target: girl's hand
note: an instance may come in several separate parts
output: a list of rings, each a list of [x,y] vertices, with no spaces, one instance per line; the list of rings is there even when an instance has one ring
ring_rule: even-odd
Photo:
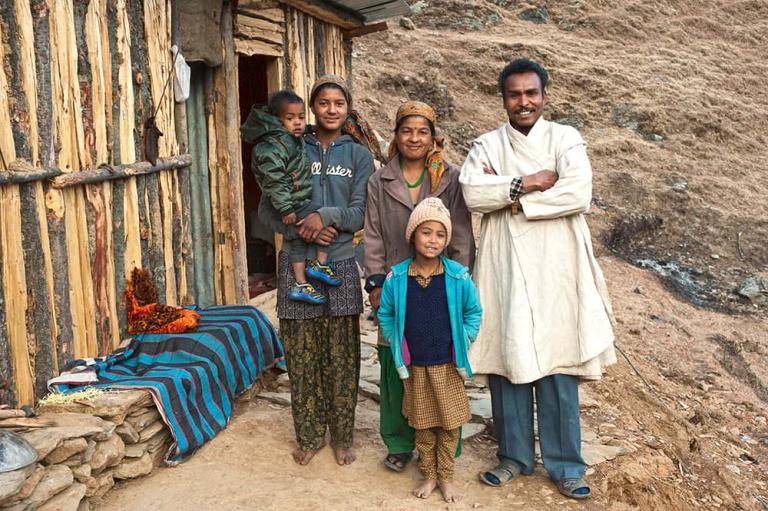
[[[298,234],[306,241],[310,243],[315,241],[320,233],[324,228],[322,220],[318,213],[315,212],[310,214],[296,224],[298,228]]]
[[[288,225],[292,225],[296,223],[297,217],[296,212],[292,212],[282,217],[282,220],[283,224]]]
[[[380,302],[382,289],[381,287],[375,287],[369,294],[369,298],[373,311],[376,312],[380,306]]]

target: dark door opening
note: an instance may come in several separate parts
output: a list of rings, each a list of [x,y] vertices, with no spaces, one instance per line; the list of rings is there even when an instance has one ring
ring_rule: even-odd
[[[275,288],[275,264],[274,233],[259,221],[257,212],[261,194],[261,190],[255,179],[251,170],[251,159],[252,145],[242,142],[241,146],[243,167],[243,200],[245,212],[247,255],[247,266],[249,277],[249,294],[251,298]],[[240,109],[241,119],[244,122],[254,104],[265,105],[268,99],[267,65],[274,58],[263,56],[248,56],[240,55],[238,60]]]

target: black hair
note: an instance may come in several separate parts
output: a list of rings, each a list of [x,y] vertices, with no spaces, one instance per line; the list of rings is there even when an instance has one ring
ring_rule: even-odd
[[[498,82],[499,91],[503,97],[505,92],[504,88],[506,80],[512,75],[529,72],[533,72],[537,74],[540,80],[542,93],[544,93],[548,84],[549,76],[546,70],[539,63],[524,58],[519,59],[515,59],[505,66],[499,75]]]
[[[288,104],[304,104],[304,100],[294,92],[289,90],[281,90],[274,93],[269,97],[268,108],[271,113],[276,116],[279,116],[283,107]]]
[[[409,115],[402,118],[396,123],[395,130],[394,130],[396,134],[404,121],[412,117],[420,117],[424,118],[427,122],[429,126],[432,136],[435,137],[436,135],[436,129],[432,121],[421,116],[417,114],[412,114],[414,115]]]
[[[334,83],[324,83],[319,86],[311,93],[310,100],[310,105],[313,106],[316,98],[321,91],[325,89],[332,88],[338,89],[343,94],[347,103],[351,108],[352,99],[348,91],[343,88],[339,85]]]

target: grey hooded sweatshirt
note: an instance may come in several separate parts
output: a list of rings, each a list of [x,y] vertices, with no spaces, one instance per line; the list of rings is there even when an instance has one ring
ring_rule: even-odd
[[[319,213],[325,226],[331,226],[339,231],[337,239],[327,248],[330,260],[340,261],[354,257],[354,248],[352,244],[353,234],[363,228],[368,181],[374,170],[373,159],[368,149],[357,143],[348,135],[342,135],[332,142],[327,150],[323,150],[322,145],[311,133],[305,136],[305,149],[310,160],[313,188],[312,203],[320,206]],[[268,201],[260,202],[260,218],[268,218],[261,210],[272,208]],[[268,225],[275,231],[284,232],[286,227],[282,225]],[[314,256],[315,247],[310,246],[309,258]],[[269,218],[278,218],[270,213]]]

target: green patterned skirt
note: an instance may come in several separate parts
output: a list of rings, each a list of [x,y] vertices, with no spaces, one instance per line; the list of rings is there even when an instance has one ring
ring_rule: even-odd
[[[359,315],[351,315],[298,320],[280,319],[280,334],[285,348],[288,371],[291,385],[292,411],[297,442],[301,449],[307,451],[320,449],[324,444],[326,431],[330,431],[331,442],[336,448],[347,449],[352,447],[360,368],[360,338]]]

